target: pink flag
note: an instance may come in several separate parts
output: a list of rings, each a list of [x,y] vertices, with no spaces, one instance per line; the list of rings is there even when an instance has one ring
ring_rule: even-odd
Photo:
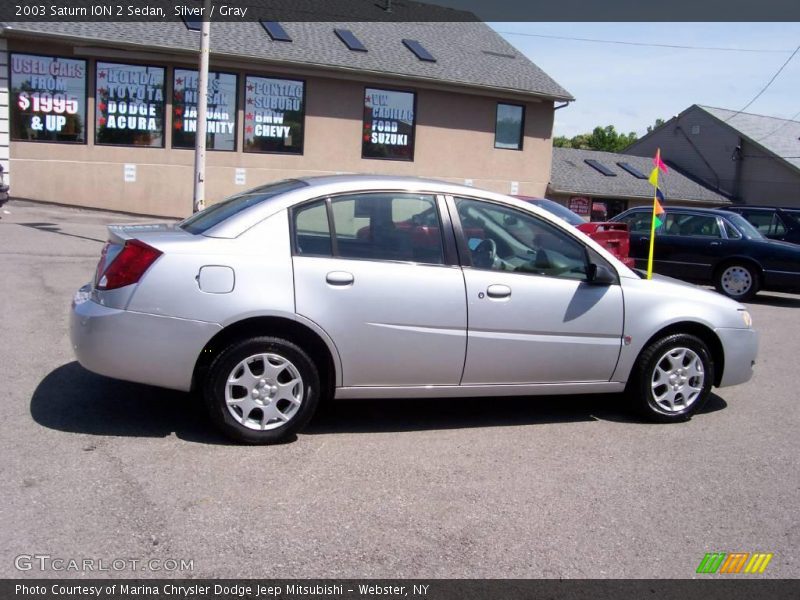
[[[653,163],[661,172],[666,173],[669,171],[665,163],[661,160],[660,153],[660,147],[657,151],[656,155],[653,160]]]

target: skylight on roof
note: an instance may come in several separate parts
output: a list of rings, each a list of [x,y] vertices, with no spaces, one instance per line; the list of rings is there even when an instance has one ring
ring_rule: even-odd
[[[617,175],[607,167],[598,161],[594,159],[585,159],[584,162],[595,169],[603,175],[613,177]]]
[[[647,179],[647,176],[640,171],[635,167],[629,163],[625,162],[617,162],[617,165],[635,177],[639,179]]]
[[[344,44],[352,51],[367,52],[367,48],[363,44],[350,30],[344,29],[334,29],[335,33]]]
[[[430,62],[437,62],[435,57],[428,52],[418,41],[409,39],[403,39],[402,42],[406,47],[416,55],[419,60]]]
[[[497,57],[513,59],[516,58],[516,55],[510,53],[506,53],[488,50],[481,50],[484,54]]]
[[[182,19],[187,29],[191,31],[195,31],[200,32],[202,29],[202,18],[195,16],[183,16]]]
[[[273,41],[292,42],[292,38],[287,33],[279,22],[265,21],[260,21],[262,26]]]

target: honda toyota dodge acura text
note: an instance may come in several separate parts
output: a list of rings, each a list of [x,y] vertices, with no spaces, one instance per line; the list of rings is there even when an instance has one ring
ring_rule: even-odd
[[[664,422],[686,420],[704,404],[711,389],[750,380],[759,342],[745,307],[718,294],[664,279],[645,280],[585,235],[537,207],[506,196],[437,181],[369,176],[333,176],[281,181],[238,194],[175,225],[112,225],[93,280],[75,294],[71,320],[71,341],[81,365],[103,375],[185,391],[196,390],[218,426],[231,437],[247,443],[272,443],[292,435],[309,420],[321,398],[485,396],[625,392],[647,418]]]

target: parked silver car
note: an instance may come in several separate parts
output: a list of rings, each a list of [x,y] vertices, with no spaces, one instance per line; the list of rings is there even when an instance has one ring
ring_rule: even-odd
[[[77,359],[88,369],[107,376],[180,390],[198,390],[218,427],[243,443],[271,443],[288,437],[308,422],[322,397],[361,398],[537,395],[626,392],[645,416],[658,421],[684,421],[704,404],[712,387],[739,384],[751,379],[758,340],[745,307],[716,293],[666,279],[644,280],[581,232],[539,208],[510,197],[437,181],[379,176],[333,176],[276,182],[232,197],[177,224],[112,226],[94,278],[74,296],[70,334]]]

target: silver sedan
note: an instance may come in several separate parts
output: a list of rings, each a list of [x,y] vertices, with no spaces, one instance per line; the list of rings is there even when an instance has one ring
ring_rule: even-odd
[[[244,443],[272,443],[293,435],[309,420],[322,399],[579,394],[625,392],[642,415],[660,422],[684,421],[704,405],[711,388],[746,383],[752,375],[759,340],[745,307],[716,293],[663,278],[645,280],[582,233],[543,210],[510,197],[437,181],[379,176],[334,176],[280,181],[231,197],[177,224],[112,225],[93,280],[74,295],[70,338],[81,365],[106,376],[197,393],[221,431]]]

